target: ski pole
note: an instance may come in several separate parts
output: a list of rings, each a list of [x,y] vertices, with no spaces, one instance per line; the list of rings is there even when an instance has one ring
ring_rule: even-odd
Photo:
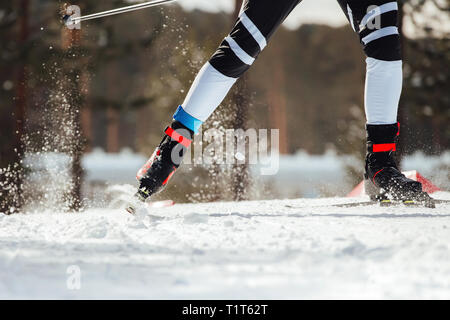
[[[72,15],[66,15],[62,18],[67,27],[68,26],[74,25],[79,23],[83,21],[91,20],[105,17],[124,13],[143,9],[168,3],[173,2],[178,0],[156,0],[147,2],[115,9],[83,16],[76,17],[72,17]]]

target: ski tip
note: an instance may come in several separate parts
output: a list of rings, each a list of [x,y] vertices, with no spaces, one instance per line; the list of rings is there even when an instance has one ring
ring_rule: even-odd
[[[131,214],[134,215],[136,214],[136,208],[134,206],[128,205],[130,206],[126,207],[126,211]]]
[[[173,206],[176,203],[172,200],[164,200],[166,201],[147,202],[145,202],[145,206],[148,208],[164,208]],[[135,205],[129,204],[125,209],[127,212],[133,215],[136,215],[137,211],[137,207]]]

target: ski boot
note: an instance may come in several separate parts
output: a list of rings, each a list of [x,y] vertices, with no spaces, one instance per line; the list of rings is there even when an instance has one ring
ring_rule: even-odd
[[[367,139],[367,150],[364,179],[366,192],[370,197],[372,201],[378,201],[382,205],[391,201],[403,202],[406,205],[415,205],[419,204],[431,208],[435,207],[434,201],[427,193],[423,192],[421,183],[408,178],[402,174],[397,165],[394,158],[394,153],[396,150],[396,144],[400,131],[400,124],[384,125],[370,125],[366,125]]]
[[[164,137],[148,161],[137,173],[137,179],[140,185],[138,191],[135,195],[135,204],[130,204],[126,209],[129,213],[134,214],[139,203],[143,203],[153,195],[162,191],[180,165],[184,155],[191,144],[194,133],[179,122],[175,120],[170,126],[166,128]]]

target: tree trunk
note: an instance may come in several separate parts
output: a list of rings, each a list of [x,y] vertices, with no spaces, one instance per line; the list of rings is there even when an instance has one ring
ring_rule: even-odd
[[[238,80],[233,98],[235,106],[235,118],[233,122],[233,127],[235,130],[240,129],[247,130],[248,104],[248,91],[246,87],[247,75],[244,75]],[[236,164],[233,166],[232,177],[232,182],[233,196],[235,201],[241,201],[245,200],[249,184],[249,172],[248,163],[240,165]],[[235,0],[235,7],[233,19],[237,19],[242,5],[243,0]]]
[[[26,59],[20,63],[17,79],[17,99],[14,113],[15,121],[14,160],[13,159],[14,189],[15,194],[12,198],[12,202],[10,204],[14,212],[19,211],[23,203],[22,191],[23,177],[23,172],[21,163],[24,155],[24,149],[23,138],[24,134],[25,118],[27,99],[27,86],[26,63]],[[22,44],[21,47],[25,47],[25,43],[27,42],[29,35],[29,0],[22,0],[20,6],[22,13],[20,20],[20,31],[19,40]]]
[[[67,143],[70,144],[70,155],[72,159],[71,167],[72,183],[71,189],[68,196],[68,203],[71,210],[77,211],[81,209],[82,202],[81,195],[83,172],[81,162],[83,151],[83,144],[81,130],[81,108],[82,102],[80,86],[81,72],[79,68],[80,61],[79,56],[79,49],[81,42],[81,29],[73,29],[63,28],[62,35],[62,45],[66,52],[65,60],[67,69],[65,73],[67,88],[67,97],[70,108],[67,121],[64,125],[71,126],[72,133]]]
[[[107,142],[107,152],[110,153],[118,153],[119,151],[119,130],[120,118],[118,110],[112,107],[108,107],[107,112],[107,138],[106,136]]]
[[[81,114],[80,114],[82,134],[84,138],[84,152],[88,152],[92,151],[92,145],[94,137],[93,130],[93,121],[92,102],[86,102],[81,108]],[[83,72],[81,79],[81,93],[82,91],[86,97],[89,91],[89,78],[86,72]]]
[[[281,65],[275,64],[272,71],[273,79],[269,84],[268,93],[270,121],[274,129],[279,129],[280,138],[279,151],[282,154],[289,154],[288,141],[287,128],[286,99],[283,92],[284,84],[285,77],[284,70]],[[277,48],[275,48],[277,55],[282,55]]]
[[[92,150],[93,133],[92,126],[92,110],[90,106],[85,106],[81,111],[81,126],[86,145],[84,150],[87,152],[93,151]]]

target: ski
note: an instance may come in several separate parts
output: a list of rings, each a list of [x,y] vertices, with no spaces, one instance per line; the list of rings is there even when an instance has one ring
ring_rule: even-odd
[[[427,203],[420,201],[411,200],[399,201],[386,199],[382,200],[376,200],[362,201],[346,203],[338,204],[334,204],[319,206],[314,206],[314,208],[336,207],[340,208],[344,208],[363,207],[368,206],[391,207],[400,207],[398,206],[407,207],[412,207],[435,208],[435,204],[450,204],[450,200],[440,200],[431,198],[431,202]],[[286,205],[286,207],[291,208],[300,208],[295,206],[290,205]]]
[[[389,196],[386,192],[382,191],[378,194],[370,197],[367,205],[373,204],[377,204],[382,207],[397,206],[401,205],[407,207],[416,207],[435,208],[438,200],[431,198],[428,193],[421,191],[401,198],[393,196]],[[344,204],[339,206],[347,207],[356,205],[352,204]]]
[[[331,206],[336,207],[341,207],[345,208],[354,207],[364,206],[377,205],[381,207],[393,207],[397,206],[410,207],[414,207],[435,208],[435,204],[445,204],[450,203],[450,200],[444,200],[430,199],[433,200],[429,203],[424,203],[420,201],[411,200],[399,201],[392,200],[386,199],[388,200],[374,201],[364,201],[351,203],[337,204]]]

